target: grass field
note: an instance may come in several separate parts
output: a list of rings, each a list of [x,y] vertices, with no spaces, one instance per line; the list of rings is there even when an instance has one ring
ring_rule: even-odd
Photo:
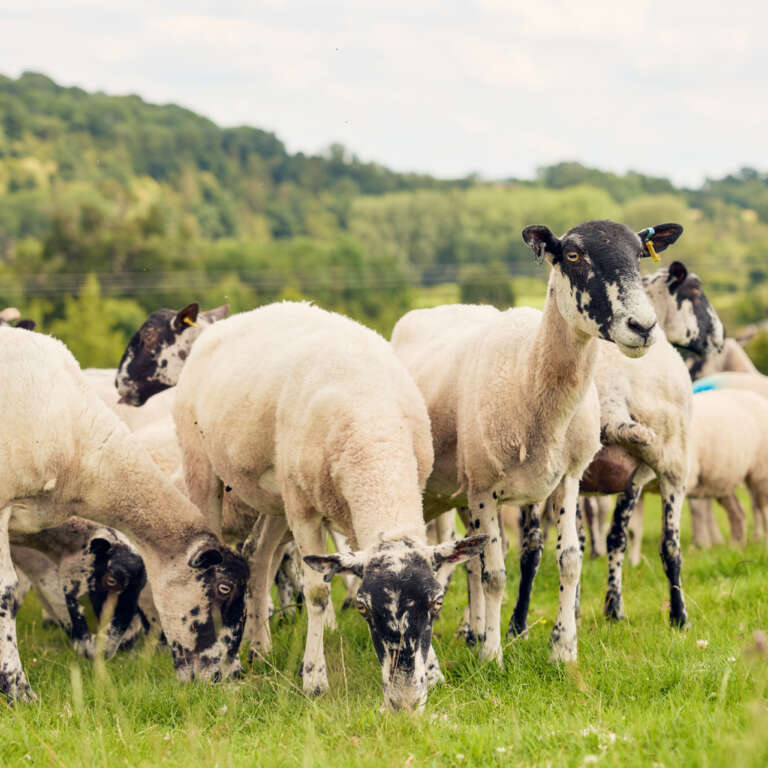
[[[331,694],[322,700],[306,700],[301,693],[298,674],[306,619],[274,626],[275,650],[269,662],[256,665],[241,682],[178,686],[167,654],[145,646],[97,666],[78,658],[61,631],[41,627],[39,606],[31,599],[21,608],[18,624],[22,657],[40,704],[7,708],[0,718],[0,764],[9,765],[94,766],[378,766],[584,765],[656,766],[768,766],[768,660],[754,651],[753,631],[768,628],[768,553],[754,543],[741,553],[723,547],[705,553],[692,551],[686,512],[684,579],[691,625],[686,633],[670,630],[666,616],[666,583],[656,551],[659,526],[658,497],[648,498],[643,563],[625,574],[627,622],[610,626],[601,618],[606,562],[585,560],[579,662],[570,669],[548,665],[548,635],[556,612],[557,578],[551,535],[533,593],[530,637],[506,647],[504,669],[483,666],[454,634],[465,596],[463,572],[456,575],[437,626],[436,648],[448,680],[432,692],[424,715],[381,714],[380,672],[363,621],[354,611],[340,614],[340,631],[327,634],[326,647]],[[517,580],[516,554],[511,550],[508,560],[509,582],[503,620],[508,620]]]

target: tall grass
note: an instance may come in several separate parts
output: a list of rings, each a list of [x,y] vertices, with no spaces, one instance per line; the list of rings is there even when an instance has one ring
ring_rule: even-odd
[[[340,631],[325,636],[331,694],[317,701],[302,695],[298,671],[303,650],[305,618],[273,625],[275,648],[270,658],[251,667],[245,679],[231,683],[178,685],[168,656],[148,643],[105,664],[94,665],[77,657],[61,631],[42,627],[39,606],[31,599],[21,609],[18,622],[22,658],[41,703],[5,709],[0,718],[0,761],[3,765],[110,766],[363,766],[481,765],[768,766],[768,661],[754,650],[753,631],[768,628],[768,555],[763,547],[751,544],[744,553],[722,548],[706,552],[692,551],[685,526],[684,586],[691,620],[688,632],[673,631],[667,624],[667,587],[658,556],[658,501],[650,498],[643,563],[625,571],[626,621],[612,626],[601,617],[606,562],[585,560],[579,662],[568,668],[548,665],[548,637],[556,611],[557,572],[550,540],[533,592],[530,637],[507,645],[503,669],[481,664],[454,634],[465,601],[464,573],[457,573],[436,628],[436,646],[447,680],[432,692],[424,715],[382,714],[380,675],[363,620],[354,613],[339,613]],[[515,549],[508,557],[509,582],[504,617],[508,619],[518,580]],[[334,585],[336,604],[340,605],[340,587]]]

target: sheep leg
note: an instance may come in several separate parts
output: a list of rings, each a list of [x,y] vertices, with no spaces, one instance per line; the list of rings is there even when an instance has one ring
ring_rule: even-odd
[[[324,580],[324,575],[305,565],[303,569],[305,602],[308,624],[306,643],[301,673],[304,693],[311,696],[321,695],[329,689],[323,643],[325,615],[330,598],[330,584]],[[307,508],[299,512],[295,509],[296,503],[286,498],[286,509],[300,554],[302,558],[308,555],[321,555],[326,552],[325,529],[319,516],[312,510]]]
[[[590,556],[593,560],[605,553],[601,549],[597,502],[593,497],[582,496],[581,501],[582,515],[589,533],[590,545]],[[604,542],[602,548],[604,551]]]
[[[294,552],[296,546],[291,546],[292,542],[288,542],[283,546],[278,548],[275,552],[271,567],[275,574],[274,581],[277,588],[281,617],[295,617],[300,600],[300,589],[295,571]]]
[[[629,521],[628,528],[629,535],[631,540],[629,546],[629,561],[631,565],[636,567],[640,562],[642,551],[644,508],[643,496],[639,495]]]
[[[583,557],[585,549],[586,535],[581,508],[579,504],[579,498],[577,494],[576,501],[576,524],[580,555],[580,568],[583,561]],[[580,603],[580,577],[576,586],[575,609],[575,618],[578,625],[581,616]]]
[[[33,701],[37,698],[28,683],[19,656],[16,631],[16,614],[18,606],[16,596],[18,585],[18,578],[12,562],[8,534],[8,528],[12,507],[0,505],[0,693],[5,694],[9,702],[26,702]]]
[[[458,536],[455,517],[457,512],[453,509],[440,515],[429,523],[433,530],[434,543],[438,544],[443,542],[456,540]],[[436,578],[445,591],[448,587],[456,567],[454,563],[444,563],[435,575]]]
[[[627,527],[634,507],[644,486],[654,475],[653,471],[647,464],[640,464],[634,472],[626,489],[618,495],[611,525],[607,538],[608,564],[609,568],[608,585],[604,606],[604,615],[610,619],[620,619],[624,618],[622,587],[622,569],[627,540]]]
[[[575,661],[577,657],[577,632],[576,607],[582,559],[576,515],[578,499],[579,478],[565,475],[551,497],[557,518],[557,544],[556,548],[560,581],[560,586],[557,617],[551,636],[552,653],[550,658],[552,662],[566,662]]]
[[[750,497],[754,520],[753,540],[757,542],[763,541],[767,537],[766,524],[768,521],[764,516],[764,509],[760,506],[759,493],[756,488],[752,486],[751,482],[748,482],[748,489]]]
[[[468,602],[465,617],[459,631],[464,633],[467,645],[473,646],[478,642],[484,642],[485,618],[486,609],[482,581],[482,570],[480,557],[469,559],[466,563]],[[470,516],[468,507],[461,507],[459,513],[468,534],[474,531],[474,523]]]
[[[543,548],[543,538],[540,526],[539,515],[541,505],[537,504],[521,506],[521,518],[522,541],[520,553],[520,580],[517,600],[507,632],[508,638],[523,634],[527,631],[527,620],[533,583],[540,564]]]
[[[743,548],[746,544],[746,516],[742,507],[734,493],[730,495],[717,498],[717,500],[724,508],[728,516],[731,532],[731,539],[738,547]]]
[[[269,590],[274,578],[272,567],[275,551],[281,548],[288,532],[286,520],[282,516],[265,514],[260,514],[242,548],[242,553],[248,562],[250,570],[250,576],[246,591],[246,623],[244,636],[250,643],[250,658],[267,654],[271,649],[271,637],[269,623]]]
[[[681,581],[682,560],[680,545],[680,519],[685,490],[684,483],[666,474],[660,476],[659,482],[662,499],[662,513],[663,517],[662,534],[660,545],[660,554],[665,573],[669,581],[670,595],[670,623],[674,626],[681,628],[685,627],[687,618]]]
[[[688,497],[688,500],[691,514],[693,546],[702,549],[706,549],[710,548],[712,544],[710,519],[713,515],[711,500],[703,498],[696,499]]]
[[[506,582],[506,573],[499,529],[498,505],[494,493],[488,491],[478,494],[472,493],[468,499],[470,519],[476,532],[488,536],[489,540],[484,552],[480,555],[481,575],[483,594],[485,601],[485,617],[484,638],[479,657],[484,661],[493,661],[502,666],[501,627],[501,604]]]

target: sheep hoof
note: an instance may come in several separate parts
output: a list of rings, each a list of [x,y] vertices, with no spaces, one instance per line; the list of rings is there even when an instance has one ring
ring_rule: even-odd
[[[499,667],[503,667],[503,656],[501,647],[491,648],[483,646],[480,652],[480,660],[485,663],[491,663],[495,662]]]
[[[621,596],[610,591],[606,596],[604,608],[604,616],[609,620],[619,621],[625,619],[625,616],[623,608],[623,602]]]
[[[617,429],[620,440],[629,442],[635,445],[642,446],[648,446],[655,440],[656,436],[654,431],[636,422],[632,422],[627,424],[623,424]]]
[[[575,636],[571,641],[559,641],[557,645],[553,645],[552,651],[549,658],[549,662],[553,664],[572,663],[577,661],[577,644]]]

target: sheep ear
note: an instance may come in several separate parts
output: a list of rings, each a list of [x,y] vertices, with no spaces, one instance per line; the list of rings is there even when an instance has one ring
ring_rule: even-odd
[[[97,537],[92,539],[89,546],[89,550],[92,554],[99,555],[104,555],[112,548],[112,544],[108,539]]]
[[[201,317],[211,324],[226,318],[230,312],[230,305],[225,304],[213,309],[201,313]]]
[[[197,302],[193,302],[178,312],[172,321],[172,327],[175,332],[179,333],[186,329],[187,327],[196,325],[196,323],[199,311],[199,305]]]
[[[194,554],[189,560],[189,564],[192,568],[204,570],[223,562],[223,557],[221,551],[217,548],[205,547]]]
[[[304,562],[313,569],[323,574],[324,581],[329,582],[336,573],[343,572],[351,573],[362,579],[364,563],[360,553],[350,552],[344,553],[337,553],[326,555],[308,555],[303,558]]]
[[[560,241],[546,226],[536,225],[531,225],[524,228],[522,232],[522,237],[525,242],[533,251],[538,262],[540,263],[546,258],[551,264],[554,258],[561,255],[561,246]]]
[[[460,563],[478,555],[482,552],[488,542],[489,538],[486,534],[469,536],[458,541],[451,541],[445,542],[434,547],[432,554],[433,569],[436,571],[445,563]]]
[[[670,264],[666,281],[668,285],[669,292],[674,293],[684,282],[688,275],[687,269],[683,263],[679,261],[675,261]]]
[[[671,245],[681,236],[683,229],[681,225],[674,223],[666,223],[644,229],[637,233],[644,245],[649,242],[651,242],[656,252],[661,252]],[[644,247],[643,252],[643,256],[650,256],[648,249]]]

